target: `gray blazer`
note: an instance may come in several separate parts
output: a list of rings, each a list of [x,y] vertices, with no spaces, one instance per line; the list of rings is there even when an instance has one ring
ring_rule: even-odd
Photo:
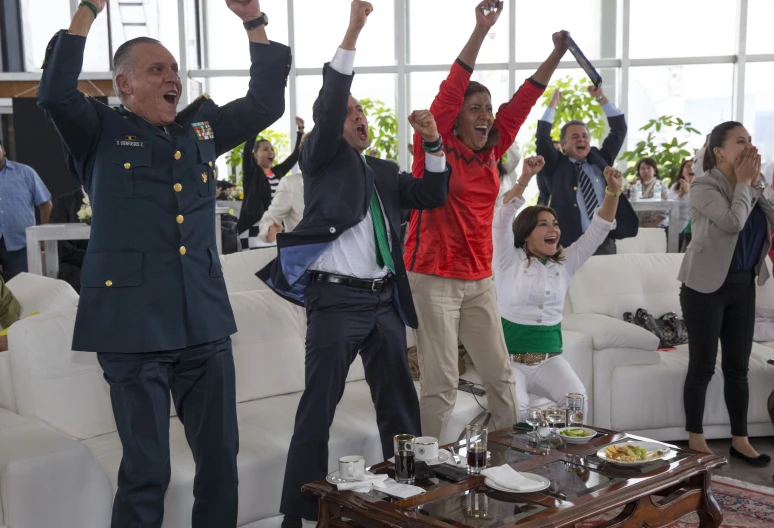
[[[687,248],[678,277],[688,287],[702,293],[711,293],[717,291],[723,283],[728,273],[736,246],[738,237],[756,203],[760,205],[768,220],[769,234],[774,223],[774,191],[767,185],[762,193],[748,185],[738,184],[733,188],[723,173],[716,167],[693,180],[690,190],[690,205],[692,241]],[[771,247],[771,235],[766,237],[755,271],[759,278],[759,284],[763,285],[770,276],[764,261]]]

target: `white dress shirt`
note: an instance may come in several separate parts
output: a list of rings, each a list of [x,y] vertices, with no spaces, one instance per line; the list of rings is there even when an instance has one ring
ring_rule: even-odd
[[[278,187],[269,207],[259,222],[259,239],[263,242],[267,242],[268,229],[275,223],[284,224],[284,232],[291,232],[302,219],[304,208],[303,185],[303,176],[299,173],[287,175],[280,180]]]
[[[376,243],[372,217],[369,207],[365,218],[351,228],[343,232],[316,260],[308,269],[360,278],[369,279],[384,277],[389,273],[389,268],[377,265],[376,256]],[[344,50],[339,48],[330,64],[331,69],[345,75],[353,75],[355,50]],[[425,168],[432,172],[443,172],[446,167],[445,156],[426,156]],[[387,229],[388,241],[392,248],[391,235],[388,221],[385,216],[384,223]],[[381,207],[383,212],[383,205],[379,197]],[[375,186],[374,191],[379,196]]]
[[[528,260],[524,249],[514,247],[512,224],[516,211],[524,204],[523,200],[515,198],[507,203],[502,203],[495,214],[493,225],[493,264],[495,288],[501,316],[507,320],[517,324],[539,326],[552,326],[561,322],[566,293],[572,277],[604,241],[611,230],[615,229],[616,222],[607,222],[596,212],[589,227],[577,241],[564,250],[564,261],[558,263],[548,260],[545,265],[535,258]],[[497,200],[503,202],[502,197]]]

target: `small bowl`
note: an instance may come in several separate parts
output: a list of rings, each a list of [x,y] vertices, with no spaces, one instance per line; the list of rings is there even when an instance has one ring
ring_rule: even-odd
[[[557,431],[558,435],[565,441],[569,443],[578,444],[586,443],[596,436],[597,431],[589,428],[583,427],[564,427]],[[582,429],[587,433],[586,436],[569,436],[562,434],[564,431],[571,430],[579,430]]]

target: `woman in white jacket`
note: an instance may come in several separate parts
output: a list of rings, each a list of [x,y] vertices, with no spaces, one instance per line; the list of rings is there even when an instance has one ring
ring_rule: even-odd
[[[565,297],[571,278],[615,227],[615,217],[622,186],[621,172],[607,166],[604,172],[607,186],[602,206],[595,212],[590,226],[580,238],[566,249],[559,246],[560,231],[556,213],[550,208],[542,206],[529,206],[514,219],[515,212],[524,204],[523,193],[532,177],[544,167],[544,159],[538,156],[525,159],[521,177],[514,187],[501,198],[502,202],[495,215],[493,226],[494,251],[493,256],[494,280],[507,348],[511,356],[520,416],[524,417],[529,405],[528,392],[546,397],[560,405],[565,405],[565,394],[572,392],[587,394],[584,386],[567,361],[561,356],[562,346],[561,323]]]

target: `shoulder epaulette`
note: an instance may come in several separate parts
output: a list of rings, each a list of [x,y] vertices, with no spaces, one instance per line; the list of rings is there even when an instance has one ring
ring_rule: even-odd
[[[176,122],[184,118],[200,108],[204,104],[210,101],[210,97],[206,92],[198,97],[190,104],[176,115]]]

